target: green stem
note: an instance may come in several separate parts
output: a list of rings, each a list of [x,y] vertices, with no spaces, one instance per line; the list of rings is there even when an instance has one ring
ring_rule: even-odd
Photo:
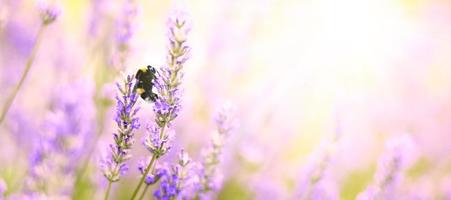
[[[139,199],[140,200],[142,200],[144,197],[149,187],[149,185],[146,185],[145,189],[144,187],[144,190],[141,195]]]
[[[112,183],[113,182],[109,181],[105,194],[104,200],[108,200],[108,198],[111,188]]]
[[[134,192],[131,198],[131,200],[134,200],[142,185],[150,170],[153,166],[154,163],[157,159],[157,154],[153,154],[152,158],[141,178],[139,183]],[[166,127],[168,122],[165,122],[162,127],[160,133],[160,139],[162,138],[164,134],[165,128]],[[159,147],[162,148],[162,146]],[[145,190],[144,193],[146,192]]]
[[[138,185],[134,191],[132,196],[131,199],[132,200],[134,200],[140,189],[140,188],[142,185],[149,172],[157,158],[156,154],[153,154],[152,158],[147,167],[146,168],[146,169],[140,180]]]
[[[0,125],[1,125],[5,118],[18,92],[22,86],[30,70],[35,58],[44,30],[46,26],[44,24],[40,26],[40,27],[37,34],[34,46],[33,47],[30,56],[27,61],[25,67],[24,71],[19,82],[13,90],[12,94],[7,98],[1,112],[0,119]]]

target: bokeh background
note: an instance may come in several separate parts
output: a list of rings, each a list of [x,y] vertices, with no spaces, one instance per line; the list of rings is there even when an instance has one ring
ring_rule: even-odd
[[[89,142],[82,157],[88,159],[87,170],[77,183],[74,199],[100,199],[105,186],[97,160],[112,141],[115,90],[114,82],[148,64],[158,67],[165,63],[166,47],[166,20],[173,7],[183,5],[191,17],[192,27],[188,40],[192,49],[191,58],[185,66],[183,108],[176,122],[177,135],[174,149],[185,148],[196,160],[201,158],[201,149],[207,144],[214,126],[212,119],[217,109],[225,103],[235,104],[238,126],[228,139],[221,166],[224,175],[223,186],[215,198],[222,199],[290,199],[296,196],[304,177],[312,175],[308,168],[315,165],[325,152],[330,156],[327,165],[327,179],[339,199],[353,199],[374,180],[378,159],[383,153],[386,142],[391,138],[403,135],[411,136],[415,149],[406,153],[411,157],[401,187],[403,198],[434,199],[447,199],[451,189],[451,2],[446,0],[230,0],[216,1],[202,0],[168,1],[134,0],[135,15],[131,19],[131,31],[126,62],[120,67],[115,66],[118,26],[123,20],[127,1],[87,0],[59,1],[61,13],[57,20],[45,30],[31,70],[0,129],[0,177],[8,184],[7,196],[21,191],[27,177],[30,155],[42,136],[51,111],[60,96],[86,97],[85,115],[91,131],[85,139]],[[2,104],[18,82],[34,45],[40,22],[36,1],[20,0],[0,0],[0,100]],[[113,197],[117,199],[127,198],[137,179],[137,161],[134,157],[131,161],[132,168],[124,180],[115,185]],[[151,123],[153,117],[151,105],[142,101],[141,120]],[[138,138],[132,154],[139,158],[148,155]],[[143,137],[143,131],[138,131],[137,138]],[[171,160],[175,155],[168,155],[165,159]],[[76,85],[77,89],[65,85]]]

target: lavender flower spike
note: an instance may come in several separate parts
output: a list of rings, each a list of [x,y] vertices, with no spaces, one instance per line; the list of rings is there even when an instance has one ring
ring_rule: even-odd
[[[60,14],[61,13],[61,9],[58,4],[50,2],[49,0],[41,0],[38,2],[38,6],[40,13],[40,15],[43,25],[48,25],[54,22]]]
[[[174,130],[172,128],[172,123],[180,111],[181,107],[181,94],[180,83],[181,85],[183,75],[182,70],[185,63],[189,57],[189,47],[186,42],[187,35],[190,29],[189,23],[184,12],[178,11],[169,18],[167,23],[168,29],[168,38],[169,43],[167,61],[166,65],[159,69],[156,79],[154,79],[154,84],[158,98],[155,102],[153,109],[155,113],[155,124],[149,130],[148,138],[145,139],[144,145],[152,154],[152,158],[132,196],[132,200],[135,198],[152,167],[156,160],[165,154],[166,154],[170,147],[169,141],[174,134]]]
[[[154,193],[154,197],[157,199],[194,199],[194,192],[198,187],[199,180],[198,176],[195,172],[195,166],[191,161],[187,153],[182,149],[179,154],[178,163],[168,170],[164,171],[164,173],[158,173],[162,175],[161,179],[162,179],[157,189]]]
[[[94,125],[92,122],[95,115],[92,88],[91,84],[86,85],[84,81],[76,84],[59,87],[54,91],[65,91],[64,93],[56,92],[52,104],[52,110],[46,118],[43,127],[43,131],[40,137],[40,142],[33,151],[30,161],[30,170],[25,182],[26,195],[30,197],[34,195],[42,195],[49,199],[68,199],[73,193],[73,186],[75,182],[76,171],[77,167],[76,163],[84,151],[83,147],[86,143],[86,139],[91,135]]]
[[[414,154],[414,144],[411,137],[404,135],[398,138],[394,138],[388,141],[385,153],[382,156],[379,160],[378,167],[373,184],[369,186],[366,190],[358,195],[358,200],[386,199],[393,199],[396,195],[397,189],[403,175],[403,172],[406,168],[412,159]]]
[[[44,29],[50,24],[55,21],[60,12],[59,7],[55,4],[51,4],[43,0],[38,4],[42,22],[42,24],[39,29],[36,38],[35,43],[33,47],[30,55],[25,65],[25,67],[21,77],[18,83],[10,95],[8,95],[0,113],[0,126],[6,117],[10,108],[14,101],[16,96],[20,90],[26,79],[33,63],[39,47],[41,39],[43,36]]]
[[[116,97],[117,101],[117,108],[115,120],[117,124],[118,132],[113,134],[114,140],[115,143],[110,145],[111,151],[111,155],[103,161],[102,166],[104,175],[109,182],[109,188],[112,182],[120,181],[120,176],[126,172],[128,168],[125,162],[131,157],[130,150],[134,142],[133,135],[134,137],[134,130],[138,129],[140,125],[138,117],[136,115],[139,110],[135,105],[137,101],[138,97],[137,93],[133,90],[134,84],[134,77],[128,75],[121,88],[120,84],[116,84],[121,95]]]
[[[234,116],[234,108],[230,105],[225,105],[219,112],[216,118],[217,131],[215,132],[211,141],[208,148],[204,152],[204,156],[203,165],[200,174],[200,179],[201,187],[199,191],[198,190],[198,195],[203,195],[211,191],[216,191],[220,186],[222,177],[217,166],[220,162],[220,157],[223,146],[226,138],[232,130],[236,125],[236,122]]]
[[[167,142],[173,132],[171,129],[171,122],[177,117],[181,107],[181,91],[180,87],[183,75],[182,71],[183,65],[188,58],[188,52],[189,48],[186,43],[186,35],[189,31],[187,20],[180,17],[185,17],[185,15],[177,15],[177,16],[169,18],[168,22],[169,34],[169,50],[167,66],[161,68],[156,79],[153,81],[158,94],[158,98],[154,105],[155,118],[156,126],[152,126],[149,130],[149,136],[146,140],[145,145],[150,152],[158,158],[166,153],[166,150],[170,148]]]
[[[130,49],[130,41],[133,35],[134,30],[133,23],[135,17],[137,12],[137,7],[133,0],[125,0],[123,7],[122,13],[120,17],[117,21],[115,39],[115,45],[114,54],[112,60],[113,66],[117,69],[122,69],[125,67],[127,59]]]

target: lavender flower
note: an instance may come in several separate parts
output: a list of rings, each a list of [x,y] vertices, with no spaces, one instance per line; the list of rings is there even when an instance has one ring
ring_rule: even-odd
[[[157,199],[193,199],[195,192],[199,187],[199,180],[198,176],[196,172],[196,165],[194,165],[186,152],[182,149],[179,155],[178,162],[175,166],[174,164],[170,169],[164,171],[164,173],[159,172],[162,176],[158,189],[154,193],[154,197]]]
[[[31,196],[36,195],[42,195],[51,198],[68,198],[72,194],[76,165],[75,164],[83,151],[83,147],[87,137],[92,134],[93,126],[92,122],[94,118],[94,106],[92,92],[92,88],[82,83],[61,87],[55,91],[64,91],[64,93],[58,92],[55,96],[52,106],[52,112],[48,116],[44,125],[44,132],[39,145],[33,152],[30,162],[31,169],[26,181],[26,189]]]
[[[369,186],[366,190],[358,195],[358,200],[385,199],[392,199],[395,197],[399,183],[401,180],[403,175],[403,171],[405,170],[412,158],[413,147],[414,147],[412,139],[407,135],[403,135],[403,136],[391,139],[387,144],[386,151],[379,160],[378,167],[377,171],[375,175],[373,184]]]
[[[215,191],[219,189],[222,181],[222,177],[217,166],[220,162],[220,157],[223,146],[226,138],[232,130],[236,125],[235,120],[233,116],[234,109],[231,105],[223,106],[216,117],[217,132],[214,132],[213,137],[207,149],[204,150],[204,155],[202,167],[200,171],[200,182],[202,186],[198,192],[198,195],[203,195],[211,191]]]
[[[33,47],[30,55],[25,65],[25,67],[19,82],[13,90],[11,94],[7,97],[2,108],[0,115],[0,125],[4,121],[8,113],[8,112],[12,105],[16,96],[20,90],[27,77],[35,58],[45,28],[54,21],[55,21],[60,12],[59,8],[55,4],[51,4],[47,2],[43,1],[38,4],[42,22],[42,27],[41,25],[39,29],[36,38],[35,43]]]
[[[117,22],[116,40],[118,45],[119,49],[127,49],[128,47],[129,42],[133,34],[133,32],[132,23],[136,14],[137,9],[136,6],[132,0],[126,0],[126,1],[123,6],[122,14]]]
[[[337,145],[342,134],[340,122],[337,117],[337,122],[335,131],[333,137],[332,141],[328,143],[326,147],[320,150],[320,152],[312,155],[312,159],[305,169],[299,182],[299,186],[295,195],[297,199],[310,199],[314,200],[325,199],[339,199],[338,188],[334,180],[331,176],[330,170],[331,164]]]
[[[149,130],[149,135],[145,143],[146,148],[157,158],[165,154],[170,147],[167,141],[174,132],[171,128],[171,122],[177,117],[181,107],[181,91],[179,87],[181,83],[183,75],[182,71],[183,65],[188,58],[188,54],[189,48],[186,43],[186,35],[188,34],[190,27],[187,27],[187,21],[184,17],[186,15],[176,15],[168,19],[169,39],[169,50],[167,66],[162,67],[158,72],[158,77],[153,81],[158,94],[158,98],[155,103],[153,109],[156,117],[155,118],[156,126],[152,126]]]
[[[147,174],[145,181],[146,185],[150,185],[154,184],[159,181],[162,176],[166,173],[166,169],[161,167],[156,167],[155,172],[152,174]],[[145,172],[146,167],[149,165],[150,160],[149,158],[146,162],[142,160],[139,163],[138,169],[141,174],[144,174]]]
[[[161,128],[157,126],[151,126],[147,127],[148,134],[148,137],[145,138],[144,145],[147,149],[149,151],[158,158],[163,155],[167,153],[170,149],[170,142],[173,138],[174,132],[172,129],[168,130],[167,134],[163,135],[163,138],[160,138]]]
[[[94,38],[96,37],[101,29],[101,23],[100,23],[103,17],[105,8],[104,4],[105,4],[104,0],[92,0],[90,1],[91,7],[90,14],[89,18],[90,18],[88,25],[88,34]]]
[[[179,174],[178,176],[180,180],[178,186],[177,184],[177,188],[179,191],[178,197],[182,199],[191,199],[195,198],[196,193],[200,190],[201,187],[199,174],[199,170],[201,167],[197,162],[193,162],[187,153],[182,149],[179,155],[178,164],[178,166],[176,166],[180,169],[178,170]]]
[[[169,48],[169,53],[167,57],[167,63],[170,69],[174,71],[178,71],[182,68],[184,63],[189,59],[190,48],[186,42],[187,36],[191,29],[191,25],[188,19],[188,14],[180,10],[175,10],[173,14],[168,18],[167,23],[168,30]]]
[[[43,25],[48,25],[55,21],[60,14],[61,13],[61,9],[60,8],[57,4],[49,2],[48,0],[40,0],[38,4],[40,15]]]
[[[319,158],[319,160],[309,163],[304,172],[298,186],[296,197],[298,199],[309,199],[313,200],[326,199],[338,199],[338,192],[337,187],[333,180],[330,176],[330,172],[331,152],[327,151],[318,156],[314,156],[314,158]]]
[[[120,180],[120,176],[126,172],[128,168],[125,162],[131,157],[130,150],[134,142],[133,135],[134,137],[134,130],[138,129],[140,125],[138,117],[136,115],[140,108],[135,106],[138,96],[133,89],[134,79],[132,76],[127,76],[122,87],[118,83],[117,86],[121,96],[116,96],[117,104],[117,108],[115,120],[117,124],[118,132],[113,134],[113,136],[115,143],[110,145],[111,150],[111,154],[102,164],[104,176],[107,178],[110,183],[115,182]]]
[[[186,15],[181,12],[177,12],[169,18],[167,23],[168,29],[169,46],[168,51],[167,64],[158,70],[157,76],[153,83],[158,94],[158,98],[155,102],[153,109],[155,116],[155,121],[156,125],[152,126],[149,130],[149,134],[145,140],[144,145],[152,154],[152,158],[147,167],[140,181],[133,194],[131,199],[134,199],[139,191],[141,186],[146,178],[156,160],[165,154],[166,154],[170,147],[169,141],[174,134],[174,130],[172,128],[172,122],[178,115],[181,109],[181,92],[180,85],[182,81],[183,74],[182,71],[184,64],[189,59],[189,47],[186,42],[186,38],[190,28]]]
[[[113,66],[118,69],[124,68],[126,63],[126,58],[128,57],[130,41],[133,35],[133,21],[135,17],[137,12],[137,8],[133,1],[134,0],[125,0],[122,12],[119,19],[117,20],[115,40],[116,44],[114,52],[113,61]]]
[[[164,199],[164,200],[168,199],[172,199],[176,198],[179,192],[177,185],[179,184],[178,169],[177,167],[170,169],[174,171],[168,172],[170,170],[165,170],[161,179],[160,182],[159,186],[157,190],[155,190],[154,195],[155,198],[160,200]]]

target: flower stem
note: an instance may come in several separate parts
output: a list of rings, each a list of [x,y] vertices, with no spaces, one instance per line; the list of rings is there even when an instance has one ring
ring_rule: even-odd
[[[141,195],[139,199],[140,200],[142,200],[144,197],[149,187],[149,185],[146,185],[145,189],[144,187],[144,190]]]
[[[134,200],[142,185],[145,179],[153,166],[153,165],[157,159],[157,154],[153,154],[151,160],[146,168],[145,172],[144,172],[142,177],[141,177],[140,181],[133,194],[131,198],[131,200]],[[166,122],[165,122],[162,127],[160,133],[160,138],[162,138],[164,134],[165,128],[166,127],[168,123]],[[145,195],[146,190],[143,192]],[[161,145],[160,149],[162,147]]]
[[[108,184],[105,194],[104,200],[108,200],[108,198],[111,188],[112,183],[113,182],[109,181]]]
[[[41,25],[38,31],[35,41],[35,43],[32,49],[30,56],[27,61],[25,67],[25,69],[23,73],[19,82],[13,90],[12,94],[7,98],[1,112],[0,119],[0,125],[1,125],[5,118],[18,92],[22,86],[30,70],[35,58],[44,30],[47,25],[43,24],[44,25]]]
[[[149,172],[157,158],[156,154],[153,154],[152,158],[147,167],[146,168],[146,169],[140,180],[138,185],[134,191],[132,196],[131,199],[132,200],[134,200],[142,185]]]

